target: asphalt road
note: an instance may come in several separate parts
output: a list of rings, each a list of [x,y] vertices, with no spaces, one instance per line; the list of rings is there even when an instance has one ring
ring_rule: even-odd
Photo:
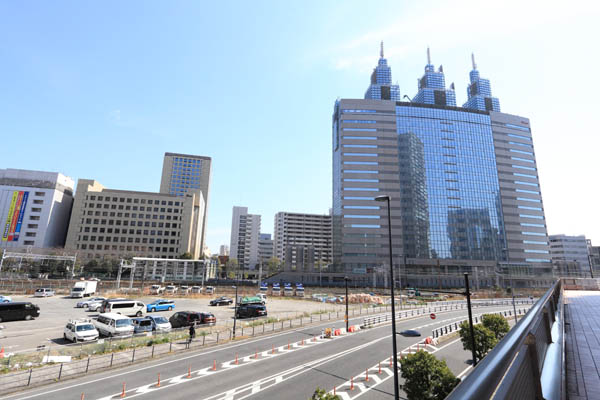
[[[316,339],[324,328],[333,325],[342,327],[342,323],[325,324],[285,332],[266,337],[223,345],[209,349],[172,356],[149,362],[75,379],[4,397],[8,399],[79,399],[83,392],[86,399],[100,399],[105,400],[119,398],[125,382],[126,398],[155,399],[219,399],[238,400],[247,398],[266,399],[309,399],[317,386],[330,391],[334,386],[343,399],[353,399],[359,397],[366,399],[393,398],[393,380],[388,361],[391,355],[391,325],[387,324],[330,339]],[[426,316],[400,321],[397,325],[397,330],[418,329],[427,337],[433,329],[466,317],[466,310],[437,313],[437,319],[433,321]],[[446,360],[455,374],[463,372],[468,366],[469,353],[465,352],[459,341],[451,341],[434,348],[427,349]],[[406,350],[423,338],[397,336],[398,350]],[[508,306],[477,308],[474,314],[511,309]],[[354,377],[355,390],[349,391],[349,380]],[[370,368],[370,381],[366,382],[365,371]],[[359,324],[363,318],[350,320],[350,324]],[[378,374],[378,365],[382,362],[382,374]],[[157,386],[159,372],[161,377],[161,386]],[[191,377],[187,377],[188,367],[191,371]]]

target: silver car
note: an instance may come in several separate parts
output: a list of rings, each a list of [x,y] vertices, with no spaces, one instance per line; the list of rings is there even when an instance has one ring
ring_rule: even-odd
[[[77,308],[86,308],[90,306],[90,304],[98,302],[100,302],[100,303],[106,299],[103,297],[96,297],[94,298],[78,302],[76,305]]]
[[[53,296],[55,295],[55,291],[53,289],[49,288],[39,288],[35,290],[34,297],[48,297]]]

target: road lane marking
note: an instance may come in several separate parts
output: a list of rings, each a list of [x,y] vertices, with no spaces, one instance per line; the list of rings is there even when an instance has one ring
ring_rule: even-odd
[[[285,371],[276,374],[226,391],[206,398],[206,400],[233,400],[235,396],[248,392],[245,396],[238,398],[242,399],[285,381],[307,371],[312,368],[360,350],[390,337],[390,334],[344,351],[302,364]],[[179,384],[194,381],[207,375],[203,375],[190,378],[182,378],[188,375],[182,375],[162,381],[166,382],[159,387],[153,384],[149,384],[126,390],[126,398],[132,398],[167,388],[171,388]],[[245,365],[245,364],[234,365],[231,360],[222,364],[222,368],[215,371],[208,371],[210,376],[221,372],[230,370]],[[310,345],[301,348],[312,347],[321,343],[327,343],[331,341],[330,339],[319,339]],[[102,397],[97,400],[110,400],[118,397],[122,393],[118,392],[108,396]],[[288,350],[287,352],[275,354],[286,354],[294,350]],[[192,375],[197,375],[196,371],[192,371]]]
[[[469,366],[464,370],[458,375],[457,374],[457,378],[461,379],[462,381],[462,378],[469,370],[473,368],[472,366]]]
[[[298,328],[291,330],[259,338],[245,342],[241,342],[237,344],[227,343],[215,346],[213,349],[199,353],[175,359],[154,364],[115,374],[107,373],[107,376],[59,388],[41,392],[22,397],[17,394],[10,396],[24,400],[47,395],[54,393],[111,379],[170,364],[175,363],[179,363],[182,361],[203,356],[221,351],[233,349],[241,346],[245,346],[264,341],[291,334],[296,334],[300,332],[325,326],[326,327],[333,323],[344,321],[328,321],[320,324]],[[270,349],[261,353],[262,357],[269,358],[274,357]],[[408,322],[412,319],[424,318],[428,316],[424,314],[407,319],[402,320],[399,322]],[[382,325],[366,330],[362,330],[356,333],[370,331],[377,329],[384,328],[388,325]],[[450,319],[439,320],[435,323],[442,323],[463,317],[455,317]],[[449,310],[442,313],[451,313],[464,311],[466,310]],[[360,320],[363,316],[350,318],[350,320]],[[305,344],[310,343],[311,340],[304,340]],[[343,337],[352,335],[340,336]],[[491,306],[495,308],[498,306]]]

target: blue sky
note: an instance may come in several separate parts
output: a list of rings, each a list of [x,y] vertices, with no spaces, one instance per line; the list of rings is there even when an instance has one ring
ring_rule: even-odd
[[[600,107],[600,82],[596,78],[600,57],[597,44],[599,11],[590,2],[507,1],[496,3],[460,0],[449,2],[356,1],[254,2],[62,1],[0,2],[0,137],[3,143],[0,167],[58,171],[75,178],[94,178],[109,188],[158,192],[164,152],[178,152],[210,156],[214,160],[206,241],[213,252],[222,244],[229,244],[232,206],[248,206],[251,213],[262,214],[262,232],[273,232],[273,215],[279,211],[327,213],[331,205],[331,111],[336,98],[362,98],[377,60],[380,40],[384,40],[388,60],[403,95],[413,96],[425,63],[425,47],[430,46],[434,65],[443,64],[447,83],[456,82],[458,104],[465,101],[471,51],[475,54],[482,77],[489,78],[503,111],[531,118],[549,233],[584,234],[600,245],[600,220],[597,210],[600,139],[595,116]]]

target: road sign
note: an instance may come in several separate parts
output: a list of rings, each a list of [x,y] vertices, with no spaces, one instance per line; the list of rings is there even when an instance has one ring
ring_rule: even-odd
[[[436,319],[436,317],[435,313],[431,313],[430,316],[431,319],[434,320]]]

